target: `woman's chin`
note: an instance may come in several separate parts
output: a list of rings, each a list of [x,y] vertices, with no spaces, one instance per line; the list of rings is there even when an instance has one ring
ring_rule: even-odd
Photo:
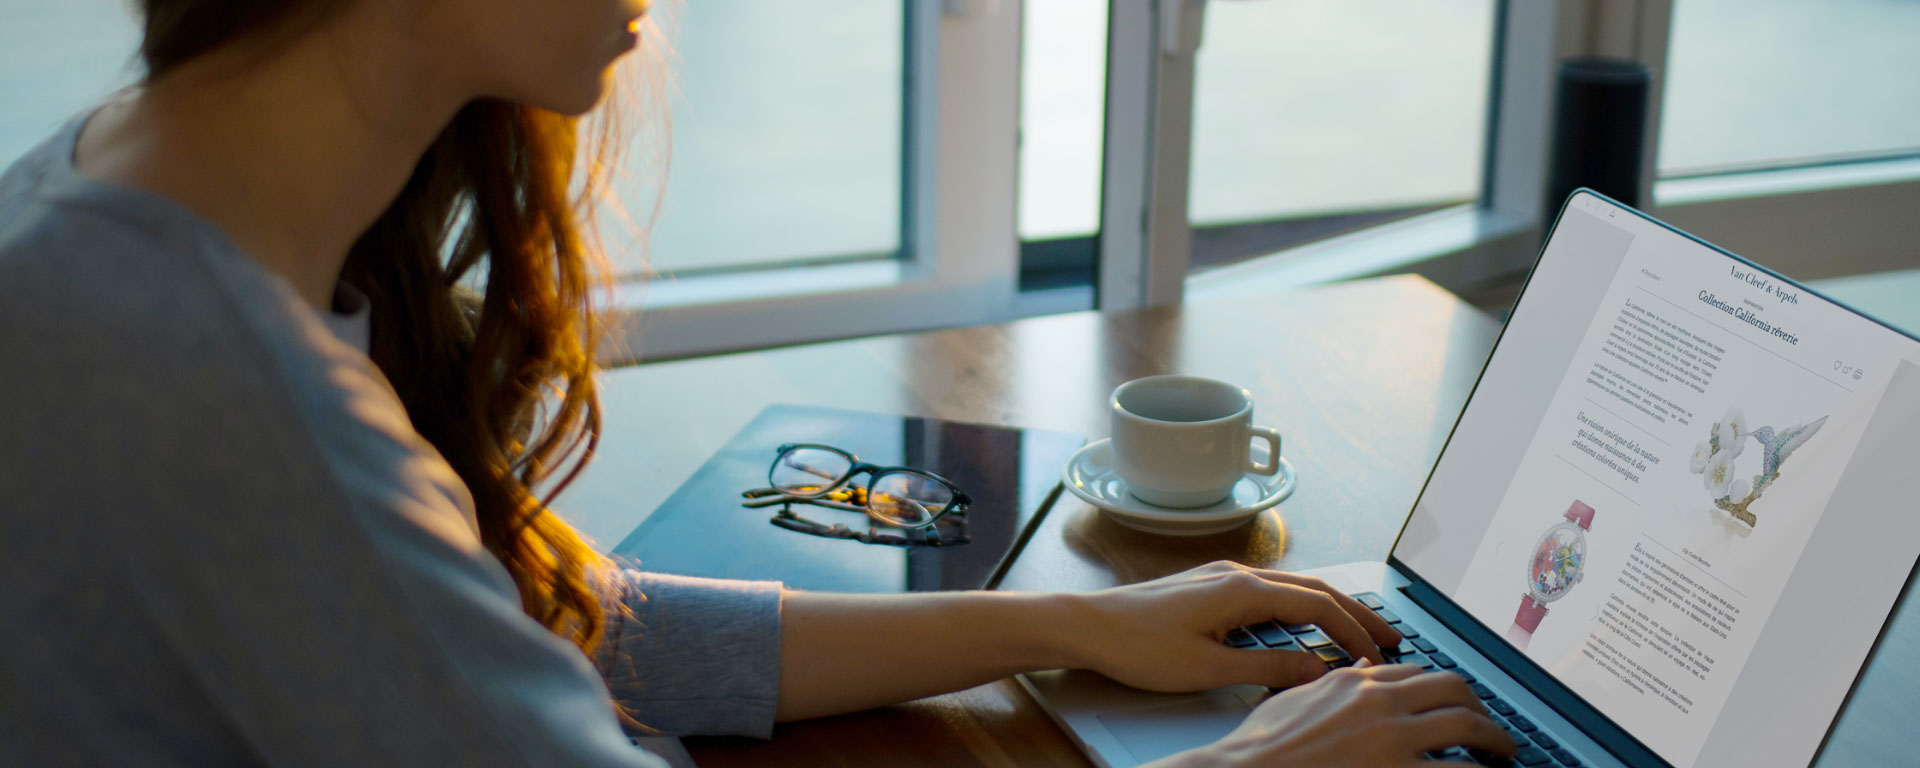
[[[574,84],[564,89],[554,89],[536,99],[521,100],[527,104],[568,116],[581,116],[591,111],[607,98],[613,86],[613,75],[610,67],[602,71],[597,79]]]

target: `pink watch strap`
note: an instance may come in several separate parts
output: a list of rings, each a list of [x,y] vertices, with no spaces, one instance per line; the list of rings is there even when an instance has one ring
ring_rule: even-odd
[[[1565,514],[1568,520],[1575,523],[1584,530],[1590,530],[1595,511],[1591,506],[1579,500],[1574,500]]]
[[[1530,596],[1523,596],[1522,601],[1515,618],[1515,624],[1530,634],[1536,630],[1540,622],[1549,613],[1546,605],[1535,600]]]

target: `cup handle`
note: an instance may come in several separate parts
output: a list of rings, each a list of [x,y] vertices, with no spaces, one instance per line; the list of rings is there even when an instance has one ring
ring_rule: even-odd
[[[1245,471],[1256,474],[1269,476],[1277,474],[1280,464],[1282,443],[1280,434],[1274,429],[1263,427],[1254,426],[1249,428],[1249,437],[1267,440],[1269,450],[1269,461],[1264,465],[1258,465],[1254,463],[1250,452],[1248,456]]]

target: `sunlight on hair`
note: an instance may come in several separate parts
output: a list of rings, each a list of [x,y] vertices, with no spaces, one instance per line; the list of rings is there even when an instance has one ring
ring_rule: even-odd
[[[649,14],[631,21],[628,28],[641,38],[634,51],[615,65],[610,93],[601,105],[582,119],[582,161],[575,166],[573,182],[589,248],[600,256],[600,267],[610,270],[614,263],[641,264],[641,275],[651,275],[647,260],[648,235],[661,209],[671,158],[671,119],[669,107],[676,61],[667,30],[680,2],[653,3]],[[613,323],[600,322],[599,360],[633,360],[638,358]],[[604,314],[620,309],[615,301],[603,301]]]

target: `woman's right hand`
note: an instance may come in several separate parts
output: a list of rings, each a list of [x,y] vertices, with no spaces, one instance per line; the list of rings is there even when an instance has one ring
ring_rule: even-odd
[[[1510,756],[1517,750],[1514,741],[1487,717],[1485,708],[1458,675],[1444,672],[1423,673],[1413,665],[1372,666],[1363,661],[1359,665],[1331,672],[1313,683],[1286,690],[1259,705],[1239,727],[1212,745],[1181,753],[1154,764],[1159,768],[1218,766],[1409,766],[1420,764],[1424,752],[1459,746]]]

